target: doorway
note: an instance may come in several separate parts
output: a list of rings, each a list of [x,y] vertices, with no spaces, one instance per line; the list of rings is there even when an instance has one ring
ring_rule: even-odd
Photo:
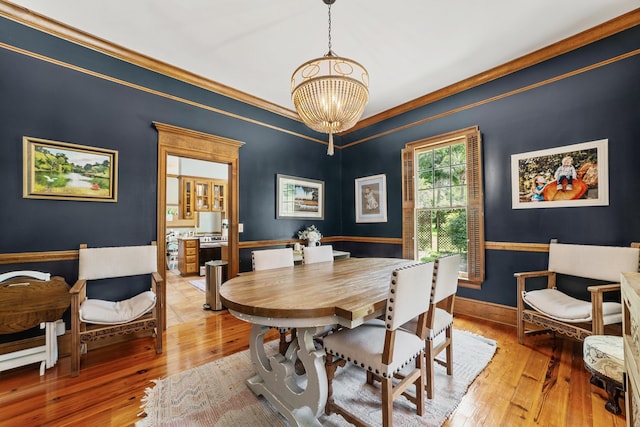
[[[167,195],[167,162],[170,156],[212,162],[227,166],[227,207],[226,218],[228,222],[228,278],[237,276],[239,263],[238,254],[238,165],[239,149],[244,143],[234,140],[161,123],[153,122],[158,132],[158,198],[157,203],[158,271],[162,274],[166,284],[167,276],[167,248],[165,236],[167,215],[164,207]],[[158,302],[161,306],[163,315],[161,322],[162,330],[166,329],[166,305],[167,295],[165,286],[162,293],[158,297]]]
[[[206,301],[205,286],[205,262],[223,259],[228,262],[227,239],[227,191],[228,165],[209,161],[168,155],[166,175],[166,197],[164,207],[166,214],[166,227],[164,235],[167,247],[167,267],[165,279],[166,297],[165,301],[166,313],[164,320],[167,328],[182,323],[201,320],[214,314],[209,310],[203,310],[203,305]],[[188,241],[193,244],[198,241],[199,250],[190,255],[192,262],[187,262],[184,255],[179,259],[179,245]]]

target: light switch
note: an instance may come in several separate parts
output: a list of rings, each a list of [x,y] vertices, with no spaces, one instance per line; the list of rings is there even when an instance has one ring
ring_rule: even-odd
[[[239,223],[238,226],[238,232],[241,233],[243,232],[243,223]]]

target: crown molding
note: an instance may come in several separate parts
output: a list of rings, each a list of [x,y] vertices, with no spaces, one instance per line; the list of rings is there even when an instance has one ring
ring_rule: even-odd
[[[0,16],[76,44],[164,75],[228,97],[265,110],[297,121],[301,121],[296,112],[265,100],[182,69],[95,36],[15,4],[0,0]]]
[[[524,69],[605,38],[633,27],[640,24],[640,8],[632,11],[592,28],[521,57],[456,83],[422,96],[360,121],[346,133],[352,132],[372,125],[464,91]]]
[[[0,16],[96,51],[170,77],[294,120],[301,122],[298,114],[294,111],[158,60],[94,36],[75,28],[4,0],[0,0]],[[618,33],[640,24],[640,8],[632,11],[597,26],[526,55],[438,90],[422,96],[360,121],[352,128],[339,135],[345,135],[464,91],[513,73]]]

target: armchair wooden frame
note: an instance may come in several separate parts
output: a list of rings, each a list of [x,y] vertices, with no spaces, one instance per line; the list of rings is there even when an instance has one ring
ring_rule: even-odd
[[[605,315],[603,311],[604,297],[605,293],[620,290],[620,283],[614,283],[586,286],[591,298],[591,318],[582,322],[577,322],[561,320],[529,307],[525,301],[524,295],[527,291],[527,279],[545,277],[547,289],[556,289],[557,273],[592,279],[615,282],[619,282],[620,274],[625,271],[637,271],[639,259],[639,244],[634,243],[629,247],[624,247],[560,244],[552,242],[550,246],[548,270],[513,273],[517,280],[517,331],[519,344],[524,344],[525,336],[546,333],[552,331],[580,341],[591,335],[602,335],[606,325],[612,323],[605,321]],[[526,329],[527,323],[543,327],[535,329]],[[570,252],[574,262],[567,262],[567,256]]]
[[[164,306],[163,297],[164,293],[162,288],[164,283],[162,276],[156,271],[145,271],[151,269],[142,267],[144,271],[126,272],[130,274],[114,274],[114,277],[138,274],[150,274],[151,285],[150,290],[156,295],[156,303],[149,312],[133,320],[127,322],[114,324],[96,324],[84,322],[79,317],[81,305],[87,298],[87,278],[80,278],[69,291],[71,295],[71,377],[79,376],[81,354],[87,353],[87,344],[94,341],[105,340],[109,338],[147,331],[151,331],[154,339],[156,354],[161,354],[163,349],[162,334],[163,330],[162,315]],[[82,244],[79,249],[87,249],[87,244]],[[128,247],[132,249],[145,247]],[[157,271],[157,266],[152,269]]]

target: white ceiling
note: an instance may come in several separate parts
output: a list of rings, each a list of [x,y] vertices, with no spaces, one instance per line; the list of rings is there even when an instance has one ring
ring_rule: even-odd
[[[356,60],[367,68],[370,76],[370,100],[363,119],[490,69],[576,34],[637,8],[639,0],[439,0],[337,0],[332,7],[332,50],[338,55]],[[291,73],[302,63],[328,52],[328,9],[322,0],[122,0],[10,0],[14,3],[96,36],[291,110],[290,85]]]

